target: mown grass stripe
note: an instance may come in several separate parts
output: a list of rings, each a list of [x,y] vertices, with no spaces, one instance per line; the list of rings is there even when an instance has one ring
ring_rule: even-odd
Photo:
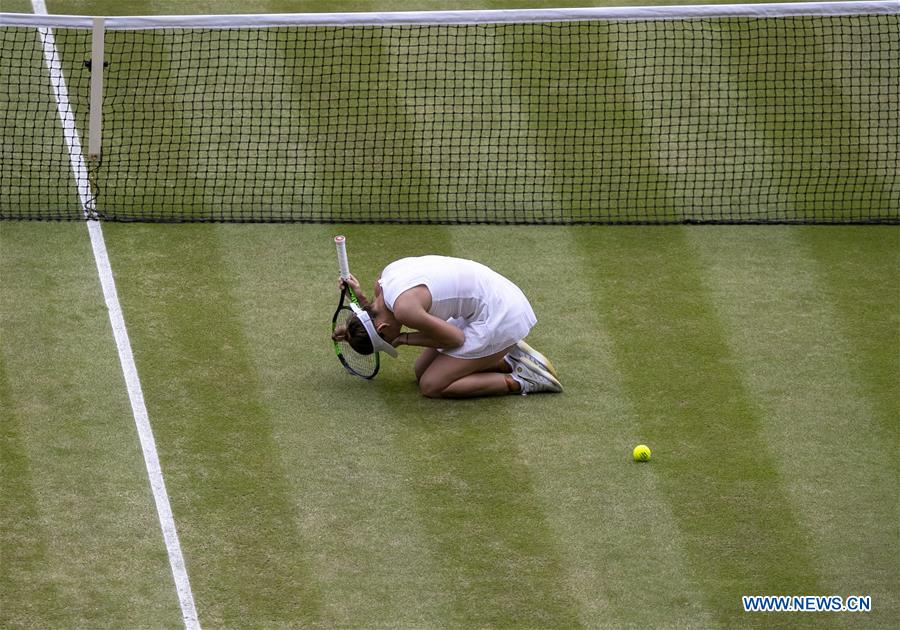
[[[854,350],[844,357],[865,389],[867,399],[872,407],[873,421],[890,437],[888,444],[900,445],[900,391],[895,384],[900,370],[900,230],[893,227],[873,228],[861,227],[832,231],[808,227],[794,233],[797,246],[815,261],[817,285],[820,297],[832,306],[836,318],[842,325],[842,334]],[[900,472],[900,458],[890,458],[897,465]]]
[[[817,592],[821,581],[806,551],[807,539],[797,520],[761,431],[761,413],[744,386],[727,343],[727,332],[716,316],[711,296],[702,283],[702,273],[681,228],[616,231],[575,232],[584,257],[601,257],[601,261],[586,280],[596,286],[596,309],[611,338],[624,385],[640,418],[640,426],[656,453],[656,464],[667,469],[659,478],[658,488],[667,498],[688,551],[690,568],[706,596],[706,603],[723,625],[732,625],[741,619],[740,595],[750,593]]]
[[[896,613],[897,567],[890,552],[897,537],[897,443],[877,414],[867,383],[867,361],[857,361],[861,350],[846,333],[857,326],[870,327],[878,343],[896,341],[896,329],[884,324],[893,316],[881,288],[896,282],[884,260],[870,259],[865,276],[845,277],[839,286],[824,288],[822,266],[803,244],[800,230],[771,227],[762,229],[691,231],[688,237],[699,257],[719,315],[729,332],[728,343],[734,354],[743,358],[738,366],[747,390],[763,413],[761,429],[798,518],[808,533],[808,550],[826,593],[872,595],[880,604],[866,618],[866,624],[887,622]],[[840,318],[833,299],[852,293],[867,302],[867,309],[855,309],[851,317]],[[845,250],[826,266],[833,271],[847,267]],[[860,249],[864,241],[852,238],[842,239],[848,249]],[[877,376],[884,376],[885,353],[874,366]],[[862,231],[844,232],[861,236]]]
[[[829,306],[835,331],[835,366],[847,375],[846,386],[856,385],[847,398],[860,404],[845,419],[847,428],[842,456],[847,476],[837,475],[836,483],[849,495],[847,511],[854,515],[845,517],[846,537],[840,536],[842,520],[832,524],[841,553],[826,555],[829,560],[835,555],[850,567],[843,579],[848,589],[871,590],[877,605],[873,618],[890,628],[900,617],[900,565],[893,561],[893,550],[900,539],[900,424],[900,390],[896,385],[900,369],[900,232],[895,228],[848,228],[833,234],[820,228],[805,228],[793,234],[796,245],[814,266],[818,298]],[[830,345],[832,337],[827,329],[821,331],[823,344]]]
[[[403,452],[406,483],[415,497],[414,517],[421,523],[436,578],[449,599],[439,603],[442,617],[428,625],[444,627],[570,627],[578,625],[577,605],[568,594],[560,558],[540,504],[536,500],[530,471],[518,452],[510,427],[516,420],[515,409],[529,401],[504,397],[467,401],[438,401],[422,398],[415,385],[411,364],[418,351],[406,348],[396,366],[403,371],[392,373],[379,384],[380,407],[393,414],[398,448]],[[453,235],[458,228],[421,228],[399,227],[389,230],[398,256],[434,253],[485,258],[472,250],[460,250]],[[479,242],[482,255],[492,244]]]
[[[25,579],[4,594],[29,607],[31,626],[96,625],[100,622],[126,627],[145,624],[147,619],[158,619],[162,624],[178,625],[179,615],[151,497],[114,349],[109,343],[109,325],[82,225],[5,224],[2,231],[3,321],[2,354],[14,412],[11,422],[19,421],[19,461],[27,461],[29,477],[4,479],[4,488],[12,489],[30,480],[37,507],[32,528],[36,543],[47,550],[42,561],[22,568]]]
[[[442,625],[469,627],[578,627],[577,604],[571,597],[565,580],[564,567],[540,502],[536,498],[531,472],[519,453],[511,428],[518,415],[510,406],[528,405],[526,400],[495,399],[468,401],[436,401],[417,398],[406,403],[421,420],[420,430],[405,437],[410,452],[409,466],[415,473],[410,480],[417,497],[417,515],[425,528],[445,587],[453,598],[452,607]]]
[[[539,320],[528,341],[552,358],[567,390],[560,396],[534,396],[516,412],[513,430],[517,445],[533,476],[534,485],[563,561],[568,588],[579,605],[579,619],[586,628],[654,627],[716,624],[691,573],[684,570],[688,557],[666,497],[658,490],[658,465],[638,466],[631,461],[631,447],[647,438],[640,429],[640,417],[634,409],[617,372],[611,338],[597,321],[595,288],[588,279],[603,260],[595,256],[583,258],[572,232],[597,228],[493,228],[480,237],[504,245],[484,253],[488,260],[516,267],[515,276],[534,306]],[[465,235],[479,232],[477,228],[460,228]]]
[[[402,437],[404,429],[418,430],[399,401],[383,400],[378,391],[397,387],[400,396],[415,396],[410,351],[395,361],[385,357],[381,375],[369,383],[347,375],[336,359],[329,340],[331,315],[337,303],[337,267],[332,238],[336,233],[347,235],[351,270],[359,277],[368,296],[389,251],[415,247],[414,235],[440,240],[440,229],[334,225],[325,226],[221,226],[216,235],[230,254],[227,264],[235,278],[234,293],[252,352],[253,362],[274,423],[278,454],[295,497],[295,512],[302,538],[308,542],[311,567],[322,594],[322,605],[316,622],[325,627],[434,627],[440,625],[450,597],[440,580],[421,523],[414,516],[416,498],[408,486],[410,475]]]
[[[514,36],[506,30],[498,36],[509,52],[491,62],[504,98],[486,112],[494,113],[500,126],[511,131],[512,155],[503,156],[511,165],[542,180],[549,178],[558,183],[532,198],[524,191],[503,191],[519,198],[522,214],[537,210],[576,220],[595,210],[564,191],[590,189],[614,205],[619,204],[622,191],[607,179],[610,173],[638,176],[663,182],[643,200],[627,200],[631,208],[639,205],[638,220],[670,209],[663,203],[654,203],[653,199],[667,196],[666,173],[657,167],[639,104],[620,92],[631,60],[618,58],[616,51],[602,44],[612,33],[573,33],[574,40],[560,41],[549,28],[524,44],[513,45]],[[490,263],[496,260],[500,269],[520,269],[519,281],[530,297],[532,288],[545,292],[533,294],[540,323],[542,307],[567,305],[573,297],[591,296],[581,272],[585,265],[591,266],[595,260],[580,256],[564,229],[503,231],[503,238],[485,236],[499,232],[462,227],[456,232],[463,247],[471,248],[467,241],[482,241]],[[581,535],[567,540],[565,578],[577,594],[579,619],[589,626],[598,623],[614,625],[617,614],[624,625],[631,621],[627,603],[644,596],[668,598],[673,590],[659,588],[661,583],[634,569],[640,565],[621,562],[622,555],[610,562],[617,552],[627,557],[629,552],[615,549],[616,542],[628,546],[629,542],[602,531],[585,531],[575,528]],[[589,309],[577,309],[578,318],[575,322],[556,311],[548,322],[567,321],[558,329],[567,342],[595,324],[597,318]],[[577,78],[588,74],[604,78],[610,97],[601,102],[585,93]],[[637,166],[613,147],[614,141],[624,139],[650,158]],[[546,85],[531,85],[546,63],[563,68],[561,81]],[[569,393],[561,399],[539,401],[545,411],[561,405],[562,409],[549,417],[566,419]],[[576,483],[595,482],[586,471],[563,468],[557,472]],[[610,519],[598,516],[593,504],[587,509],[576,508],[577,515],[588,518],[600,529]],[[570,256],[551,251],[548,233],[566,242]],[[694,602],[681,607],[690,610],[695,620],[708,614],[696,596]],[[561,529],[572,525],[548,504],[552,521]],[[591,50],[590,61],[583,53],[577,65],[568,66],[575,50]],[[565,438],[552,431],[541,436],[540,446]],[[675,580],[684,591],[697,593],[689,577]],[[612,476],[622,472],[607,458],[602,463]],[[593,535],[606,539],[600,546],[585,543]],[[591,427],[582,427],[585,442],[593,441]],[[584,347],[571,347],[570,357],[581,357]],[[586,461],[582,452],[569,454],[576,461]],[[545,465],[572,461],[562,456],[563,462],[551,458]],[[568,293],[561,288],[568,280],[574,280]],[[590,369],[574,376],[576,385]],[[593,349],[599,340],[591,338],[587,347]],[[615,509],[615,498],[603,506]],[[617,572],[628,575],[630,579],[617,579]],[[582,382],[589,391],[596,385]],[[559,261],[554,271],[551,261]],[[617,131],[609,128],[614,120]],[[607,580],[593,579],[605,575]]]
[[[110,255],[121,280],[122,303],[129,316],[135,355],[146,382],[145,397],[153,418],[161,459],[166,470],[173,509],[179,516],[179,525],[198,605],[206,625],[236,625],[250,620],[265,624],[299,623],[315,617],[321,600],[308,564],[308,552],[294,518],[294,499],[276,454],[273,423],[265,397],[260,392],[241,318],[235,305],[233,282],[213,226],[113,226],[108,231]]]
[[[666,175],[657,165],[646,135],[640,107],[621,92],[630,59],[620,59],[616,51],[603,45],[604,38],[612,39],[612,32],[574,32],[572,40],[561,41],[550,28],[524,43],[514,44],[514,28],[498,33],[499,41],[507,46],[505,56],[491,61],[503,99],[491,108],[500,126],[511,131],[511,155],[501,157],[516,168],[556,184],[529,198],[528,190],[504,191],[518,197],[523,215],[536,210],[578,221],[597,208],[588,208],[570,191],[588,188],[614,205],[620,202],[621,189],[610,185],[609,173],[639,176],[665,183]],[[471,248],[470,241],[482,242],[487,261],[508,274],[517,269],[523,290],[532,298],[540,322],[534,334],[551,334],[556,323],[557,339],[571,349],[564,357],[587,362],[570,377],[576,391],[555,399],[541,399],[530,408],[543,409],[544,419],[586,418],[566,411],[597,386],[591,380],[593,351],[601,340],[591,336],[582,347],[571,342],[596,324],[596,317],[589,307],[567,310],[572,301],[591,297],[582,272],[596,261],[581,256],[564,227],[501,232],[461,226],[455,233],[463,248]],[[665,599],[673,592],[654,580],[666,571],[654,572],[649,585],[636,564],[620,561],[630,553],[616,548],[617,542],[627,547],[630,542],[603,531],[611,519],[606,512],[596,512],[597,504],[568,506],[575,514],[552,507],[552,496],[547,506],[558,535],[568,528],[566,543],[560,546],[567,561],[563,574],[579,605],[578,616],[585,625],[631,623],[627,602],[653,594]],[[572,461],[592,461],[578,448],[595,441],[593,426],[576,424],[571,430],[584,436],[576,446],[554,428],[533,435],[532,454],[574,484],[588,484],[590,496],[599,491],[589,471],[566,466]],[[647,200],[667,193],[665,184],[642,200],[627,200],[641,208],[637,220],[669,209],[665,205]],[[586,93],[578,79],[590,75],[605,80],[609,98],[599,101]],[[612,146],[624,137],[633,149],[651,157],[638,168]],[[547,63],[561,68],[560,81],[545,85],[533,84]],[[546,444],[558,441],[577,450],[546,459]],[[598,471],[604,481],[622,472],[612,460],[600,455],[604,471]],[[707,615],[697,598],[682,607],[690,610],[695,620]],[[602,505],[622,517],[622,506],[612,497]],[[688,578],[673,580],[685,591],[697,593]],[[590,519],[596,529],[573,526],[580,518]],[[554,307],[552,312],[543,327],[541,309]],[[582,51],[578,64],[570,65],[574,51]],[[681,552],[661,554],[674,562]],[[544,483],[558,487],[558,481],[543,476]],[[604,538],[604,544],[594,545],[596,537]],[[552,249],[561,246],[569,255]]]
[[[0,352],[0,414],[3,418],[0,428],[0,529],[2,533],[2,546],[0,550],[0,624],[4,627],[26,627],[48,621],[47,610],[58,610],[66,607],[57,603],[59,596],[50,577],[35,571],[34,567],[47,565],[48,549],[51,542],[49,534],[43,526],[35,488],[36,483],[26,449],[25,436],[28,416],[19,409],[4,359]],[[4,319],[3,330],[8,330],[7,323]]]

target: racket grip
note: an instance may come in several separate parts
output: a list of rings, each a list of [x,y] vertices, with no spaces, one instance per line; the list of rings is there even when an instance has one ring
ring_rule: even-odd
[[[339,266],[340,270],[341,278],[345,279],[349,278],[350,274],[346,248],[346,238],[343,236],[335,236],[334,239],[336,247]]]

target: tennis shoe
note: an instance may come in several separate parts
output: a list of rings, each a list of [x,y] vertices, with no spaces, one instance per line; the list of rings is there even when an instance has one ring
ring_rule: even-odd
[[[525,358],[529,359],[543,370],[551,375],[558,380],[558,373],[553,365],[547,357],[522,340],[518,342],[510,351],[507,356],[511,359],[511,366],[515,369],[516,364]]]
[[[540,392],[552,392],[557,393],[562,391],[562,387],[559,381],[551,374],[539,366],[528,357],[524,357],[514,363],[513,367],[512,378],[520,384],[521,390],[521,395],[525,395]]]

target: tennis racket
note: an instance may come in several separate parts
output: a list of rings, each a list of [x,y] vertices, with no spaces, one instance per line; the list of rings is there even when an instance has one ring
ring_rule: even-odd
[[[344,281],[338,306],[332,319],[332,338],[336,354],[341,364],[350,374],[366,379],[372,379],[378,372],[380,364],[378,351],[366,356],[356,352],[345,338],[336,339],[336,332],[346,331],[347,322],[354,314],[350,303],[360,306],[358,300],[352,289],[346,281],[350,275],[346,247],[346,239],[343,235],[334,237],[341,277]]]

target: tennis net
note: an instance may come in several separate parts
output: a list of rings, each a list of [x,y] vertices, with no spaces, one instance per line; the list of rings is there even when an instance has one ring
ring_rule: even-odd
[[[102,219],[122,221],[348,222],[558,224],[605,223],[900,223],[900,1],[817,4],[463,12],[108,18],[101,23],[90,18],[0,14],[0,219]],[[92,93],[91,78],[102,68],[102,85]]]

